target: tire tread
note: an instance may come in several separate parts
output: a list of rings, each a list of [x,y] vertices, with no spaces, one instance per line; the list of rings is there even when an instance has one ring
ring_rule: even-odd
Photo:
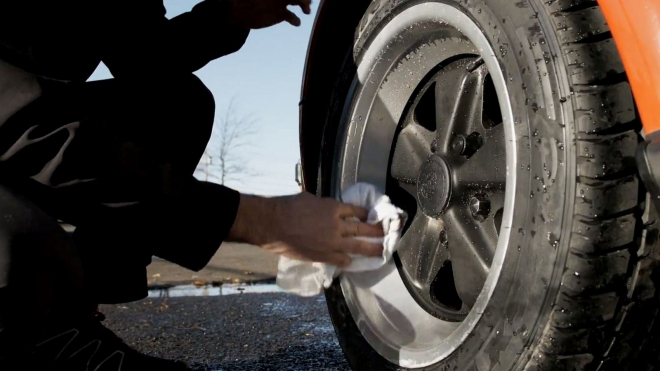
[[[657,352],[660,347],[660,325],[655,324],[655,336],[649,330],[657,312],[657,289],[652,277],[658,264],[658,251],[646,251],[658,238],[656,229],[651,230],[644,219],[644,209],[649,201],[644,198],[645,193],[637,176],[634,156],[640,137],[641,128],[630,86],[609,29],[595,0],[552,0],[544,2],[544,7],[554,23],[568,69],[575,116],[578,175],[574,220],[570,240],[570,249],[558,296],[548,324],[526,370],[651,370],[660,357],[640,361],[641,365],[631,366],[631,361],[645,343]]]

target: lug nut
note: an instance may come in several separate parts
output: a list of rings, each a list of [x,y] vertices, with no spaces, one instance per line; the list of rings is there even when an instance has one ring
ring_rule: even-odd
[[[442,246],[447,247],[448,243],[448,238],[447,231],[443,229],[440,233],[439,240]]]
[[[438,149],[438,143],[437,139],[434,139],[431,143],[431,151],[434,153],[436,153]]]
[[[461,155],[465,152],[466,146],[466,140],[465,136],[461,135],[457,135],[454,139],[452,143],[452,151],[457,154]]]
[[[457,154],[462,155],[469,158],[483,145],[483,139],[479,133],[475,132],[467,136],[461,135],[457,135],[454,139],[452,143],[452,151]]]
[[[470,211],[474,217],[479,217],[484,218],[488,216],[490,212],[490,202],[486,196],[482,195],[474,195],[470,200],[469,205]]]

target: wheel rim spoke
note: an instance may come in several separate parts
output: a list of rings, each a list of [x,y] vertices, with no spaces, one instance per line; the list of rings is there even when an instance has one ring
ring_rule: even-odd
[[[491,223],[480,223],[472,218],[468,213],[451,210],[446,216],[447,246],[452,264],[455,284],[457,292],[462,301],[470,308],[474,305],[488,274],[496,246],[497,236],[492,236],[494,229]]]
[[[434,138],[433,133],[418,124],[411,122],[401,132],[397,140],[391,167],[391,176],[403,183],[412,184],[416,183],[418,173],[425,160],[432,154],[431,149],[431,144]]]
[[[401,181],[398,181],[398,186],[414,198],[417,197],[417,184],[415,183],[409,183]]]
[[[506,181],[506,175],[505,160],[506,156],[503,130],[503,125],[499,124],[491,129],[485,130],[483,146],[478,150],[468,159],[462,160],[459,165],[455,160],[453,174],[454,183],[472,188],[493,189],[504,189]]]
[[[505,190],[500,190],[502,191],[497,191],[490,194],[489,196],[491,204],[491,209],[490,214],[493,218],[497,219],[497,214],[502,213],[505,205]],[[495,223],[498,235],[499,235],[499,231],[500,225],[497,223]],[[500,217],[501,220],[501,214]]]
[[[429,218],[418,212],[413,221],[401,240],[398,250],[399,256],[402,262],[405,262],[404,269],[409,278],[420,291],[427,293],[436,275],[444,262],[448,260],[449,256],[447,249],[440,242],[440,235],[444,227],[444,223],[437,219]]]
[[[432,313],[438,308],[441,317],[452,311],[457,315],[467,313],[474,305],[487,278],[497,245],[503,212],[506,181],[506,145],[498,99],[492,97],[493,84],[486,67],[475,59],[465,59],[442,70],[427,83],[406,113],[393,155],[390,172],[401,188],[416,200],[415,216],[402,240],[399,255],[409,291]],[[441,230],[443,234],[443,243],[439,243]]]
[[[439,76],[435,86],[436,108],[436,134],[441,145],[443,154],[451,154],[451,146],[454,135],[459,134],[469,134],[474,131],[476,127],[481,125],[482,120],[484,84],[487,73],[485,65],[469,72],[466,68],[449,70],[446,74]]]

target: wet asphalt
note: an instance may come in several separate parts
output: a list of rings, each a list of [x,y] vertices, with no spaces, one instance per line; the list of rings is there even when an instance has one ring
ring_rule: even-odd
[[[161,357],[186,361],[194,370],[235,371],[248,370],[252,371],[273,370],[308,371],[313,370],[350,371],[335,336],[323,297],[303,298],[280,293],[263,294],[244,294],[225,296],[146,299],[135,303],[102,306],[101,310],[106,314],[105,325],[114,331],[130,345],[145,353]]]

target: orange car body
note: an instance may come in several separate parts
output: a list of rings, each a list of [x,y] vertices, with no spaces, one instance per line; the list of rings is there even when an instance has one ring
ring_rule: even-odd
[[[660,131],[660,0],[598,0],[607,21],[624,64],[642,121],[645,133],[649,135]]]

